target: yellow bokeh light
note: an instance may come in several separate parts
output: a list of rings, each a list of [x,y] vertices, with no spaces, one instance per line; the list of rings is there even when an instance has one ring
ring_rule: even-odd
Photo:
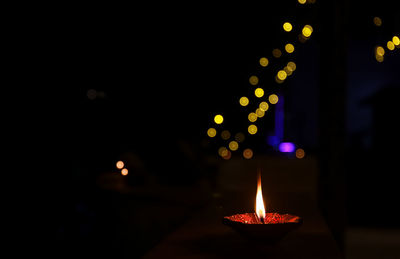
[[[301,159],[305,157],[305,152],[302,148],[298,148],[295,153],[297,158]]]
[[[254,75],[252,76],[250,76],[249,81],[251,85],[257,85],[259,81],[258,77]]]
[[[228,153],[228,149],[225,147],[220,147],[218,150],[218,154],[222,157],[226,156]]]
[[[375,56],[376,60],[379,62],[383,62],[384,60],[384,56],[376,55]]]
[[[248,126],[248,132],[253,135],[257,133],[257,129],[258,130],[256,125],[252,124]]]
[[[287,22],[286,21],[283,25],[283,29],[287,32],[290,32],[292,30],[292,26],[291,23]]]
[[[273,49],[272,54],[275,58],[277,58],[281,57],[282,53],[281,50],[276,48],[277,49]]]
[[[271,104],[275,104],[277,103],[279,99],[277,95],[275,94],[271,94],[268,99]]]
[[[217,124],[221,124],[222,123],[224,119],[222,115],[219,114],[214,117],[214,122]]]
[[[231,151],[236,151],[238,148],[239,147],[238,142],[234,141],[230,141],[232,142],[229,142],[229,149],[233,150]]]
[[[279,80],[285,80],[287,78],[287,74],[284,70],[280,70],[279,72],[278,70],[277,76]]]
[[[255,95],[256,97],[261,98],[264,94],[264,90],[261,88],[257,88],[255,91]]]
[[[231,157],[231,153],[228,149],[226,152],[226,155],[222,156],[224,158],[222,159],[229,160]]]
[[[264,110],[264,112],[268,110],[269,106],[267,102],[263,101],[265,102],[261,102],[259,105],[259,107],[263,112]]]
[[[260,58],[259,62],[262,67],[264,67],[268,66],[269,62],[269,60],[265,57],[261,57],[263,58]]]
[[[294,51],[294,46],[290,43],[289,43],[285,45],[285,51],[288,53],[293,53]]]
[[[395,46],[393,42],[392,41],[388,41],[387,44],[387,48],[390,50],[394,50],[395,48]]]
[[[121,174],[124,176],[126,176],[128,173],[128,169],[125,168],[121,170]]]
[[[225,130],[221,132],[221,137],[223,140],[227,140],[231,137],[231,133],[227,130]]]
[[[377,46],[375,50],[376,51],[376,55],[380,56],[384,56],[385,52],[384,48],[380,46]]]
[[[217,133],[216,129],[214,128],[209,128],[207,131],[207,135],[212,138],[213,137],[215,137]]]
[[[243,153],[243,157],[247,159],[251,159],[253,157],[253,153],[252,149],[248,148],[244,150]]]
[[[285,66],[283,70],[286,72],[287,76],[293,75],[291,74],[293,73],[291,69],[292,68],[290,68],[286,66]]]
[[[119,169],[122,169],[124,166],[124,162],[123,161],[119,161],[116,163],[116,167]]]
[[[287,63],[287,66],[292,72],[296,70],[296,64],[293,62],[291,61]]]
[[[257,114],[253,112],[251,112],[250,114],[249,112],[248,119],[250,122],[255,122],[257,119]]]
[[[299,0],[297,1],[301,4],[305,4],[306,2],[306,0]]]
[[[278,84],[282,84],[284,81],[285,80],[281,80],[277,77],[279,76],[275,76],[275,80]]]
[[[400,44],[400,40],[398,36],[393,36],[392,41],[394,44],[394,45],[399,46]]]
[[[240,105],[243,106],[247,106],[249,103],[249,99],[246,97],[241,97],[239,101]]]
[[[373,23],[377,26],[381,26],[382,25],[382,21],[380,17],[374,17],[373,19]]]
[[[240,132],[235,135],[235,140],[240,143],[244,141],[245,139],[245,135],[242,133]]]
[[[256,112],[257,117],[261,118],[264,117],[265,113],[265,111],[264,111],[259,108],[257,108],[255,114]]]
[[[308,25],[305,25],[302,30],[302,34],[306,37],[308,37],[306,38],[310,37],[313,31],[313,30],[312,26]]]

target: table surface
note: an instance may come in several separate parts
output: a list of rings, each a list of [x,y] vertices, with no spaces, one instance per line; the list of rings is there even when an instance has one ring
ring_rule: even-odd
[[[196,212],[194,216],[175,231],[171,233],[145,255],[145,259],[156,258],[286,258],[343,258],[327,226],[316,205],[315,198],[315,186],[309,187],[315,183],[315,168],[312,163],[304,164],[300,164],[296,161],[288,166],[283,164],[271,167],[271,163],[253,165],[263,169],[263,193],[267,211],[277,211],[283,213],[289,213],[301,216],[303,220],[302,226],[286,235],[281,241],[273,245],[268,245],[261,243],[255,243],[244,238],[228,226],[222,224],[221,220],[224,216],[246,212],[251,212],[254,205],[256,187],[255,172],[244,176],[240,167],[240,163],[236,164],[233,160],[226,168],[221,170],[219,179],[221,184],[218,192],[214,193],[214,199],[205,207]],[[246,171],[253,167],[246,165]],[[289,168],[296,167],[295,172]]]

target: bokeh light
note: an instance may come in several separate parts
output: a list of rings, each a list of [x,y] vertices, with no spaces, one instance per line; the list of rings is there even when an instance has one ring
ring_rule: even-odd
[[[393,42],[392,41],[388,41],[387,44],[387,48],[390,50],[394,50],[395,48],[395,46]]]
[[[124,164],[125,165],[123,161],[118,161],[116,164],[117,169],[121,169],[124,168]]]
[[[380,56],[384,56],[385,52],[384,48],[380,46],[377,46],[375,50],[376,54],[376,55]]]
[[[309,37],[310,37],[313,31],[313,30],[312,26],[308,25],[305,25],[302,30],[302,34],[303,36],[308,38]]]
[[[124,176],[128,175],[128,169],[124,168],[121,170],[121,174]]]
[[[302,148],[298,148],[295,153],[296,157],[299,159],[301,159],[305,157],[305,152]]]
[[[266,111],[268,110],[269,106],[267,102],[264,101],[260,103],[259,106],[260,109],[265,112]]]
[[[306,2],[306,0],[298,0],[298,3],[303,4],[307,3]]]
[[[281,57],[282,53],[280,49],[276,48],[277,49],[273,49],[272,54],[275,58],[277,58]]]
[[[246,159],[251,159],[253,157],[253,153],[252,149],[248,148],[244,150],[243,153],[243,157]]]
[[[248,98],[243,96],[243,97],[240,98],[239,102],[241,106],[247,106],[249,103],[249,99]]]
[[[209,128],[207,131],[207,135],[212,138],[213,137],[215,137],[217,133],[216,129],[214,128]]]
[[[282,84],[284,81],[285,80],[280,80],[276,74],[275,79],[275,80],[278,84]]]
[[[271,94],[268,99],[271,104],[275,104],[277,103],[279,99],[277,95],[275,94]]]
[[[257,88],[255,91],[255,95],[256,97],[261,98],[264,94],[264,90],[261,88]]]
[[[379,26],[378,27],[382,25],[382,19],[379,17],[374,17],[373,20],[373,24],[374,22],[375,26]]]
[[[265,113],[265,111],[264,111],[259,108],[257,108],[255,114],[256,112],[257,117],[261,118],[264,117]]]
[[[293,44],[289,43],[285,45],[285,51],[288,53],[293,53],[294,52],[294,48]]]
[[[249,112],[248,119],[250,122],[255,122],[257,119],[258,118],[256,113],[252,112],[250,114]]]
[[[228,150],[226,150],[226,154],[223,156],[222,157],[223,159],[228,160],[231,158],[231,152]]]
[[[234,141],[230,141],[232,142],[229,142],[229,149],[233,150],[231,151],[236,151],[239,147],[238,142]]]
[[[259,81],[258,77],[254,75],[252,76],[250,76],[249,81],[251,85],[257,85]]]
[[[231,133],[227,130],[223,130],[221,133],[221,137],[223,140],[227,140],[231,137]]]
[[[220,147],[218,150],[218,154],[222,157],[226,156],[227,155],[229,150],[225,147]]]
[[[384,60],[384,56],[376,55],[375,56],[376,60],[379,62],[383,62]]]
[[[241,132],[237,133],[235,136],[235,140],[240,143],[244,141],[245,139],[245,135]]]
[[[290,68],[286,66],[285,66],[283,70],[286,72],[287,76],[293,75],[291,74],[293,73],[291,69],[292,68]]]
[[[222,123],[224,119],[222,115],[219,114],[214,117],[214,122],[217,124],[221,124]]]
[[[283,70],[279,70],[281,71],[278,71],[277,75],[278,79],[282,80],[282,81],[286,79],[287,77],[287,73]]]
[[[248,126],[248,132],[253,135],[257,133],[257,129],[258,130],[256,125],[252,124]]]
[[[292,61],[291,61],[287,63],[287,66],[292,72],[296,70],[296,64]]]
[[[295,145],[293,143],[289,142],[283,142],[279,144],[279,151],[282,152],[286,153],[290,153],[295,151]]]
[[[398,36],[393,36],[392,41],[394,44],[394,45],[399,46],[400,44],[400,40]]]
[[[290,32],[292,29],[293,28],[291,23],[287,22],[286,21],[283,25],[283,29],[287,32]]]
[[[269,62],[269,60],[265,57],[261,57],[263,58],[260,58],[259,62],[262,67],[264,67],[268,66]]]

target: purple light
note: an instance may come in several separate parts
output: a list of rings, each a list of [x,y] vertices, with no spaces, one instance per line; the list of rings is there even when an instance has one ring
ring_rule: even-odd
[[[283,142],[279,144],[279,148],[280,152],[291,153],[289,152],[294,152],[295,150],[295,145],[293,143],[289,142]]]

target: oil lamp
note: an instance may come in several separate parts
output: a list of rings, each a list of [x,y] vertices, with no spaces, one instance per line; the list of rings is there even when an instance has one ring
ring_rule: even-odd
[[[294,215],[288,214],[270,213],[266,213],[262,194],[261,181],[261,174],[258,172],[258,178],[256,199],[255,206],[255,213],[246,213],[229,216],[225,216],[221,222],[226,225],[231,227],[240,234],[249,239],[262,241],[268,243],[275,243],[281,239],[289,232],[300,226],[302,223],[302,218]]]

